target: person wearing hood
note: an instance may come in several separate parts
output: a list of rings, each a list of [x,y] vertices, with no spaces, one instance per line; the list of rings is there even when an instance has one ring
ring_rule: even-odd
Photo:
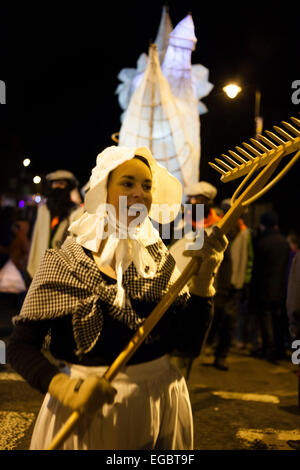
[[[248,262],[248,242],[249,236],[242,219],[239,219],[235,226],[227,233],[229,244],[217,275],[215,284],[216,292],[214,303],[214,317],[207,341],[208,345],[212,346],[214,344],[214,358],[213,366],[222,371],[227,371],[229,367],[227,361],[228,354],[234,338],[234,331],[237,321],[239,305],[242,297],[242,290],[246,281],[250,282],[251,269]],[[220,208],[224,216],[231,207],[231,199],[224,199],[221,203]]]
[[[185,192],[187,199],[186,205],[183,206],[182,210],[175,223],[174,240],[170,247],[170,252],[174,258],[179,269],[182,273],[190,260],[185,255],[185,248],[187,243],[189,243],[197,237],[201,237],[204,233],[208,235],[212,233],[213,228],[221,218],[213,208],[214,200],[217,194],[217,188],[207,181],[199,181],[186,188]],[[205,343],[209,336],[208,336],[213,320],[213,314],[206,317],[198,331],[199,340],[205,347]],[[181,369],[189,369],[189,358],[182,356],[174,355],[173,360],[174,364]],[[224,256],[226,257],[226,251]],[[214,286],[216,281],[216,275]]]
[[[149,219],[161,221],[161,210],[173,220],[181,205],[182,189],[180,182],[154,159],[149,149],[111,146],[100,153],[90,179],[89,190],[85,197],[83,214],[69,226],[70,235],[59,250],[47,250],[32,283],[20,313],[14,320],[14,329],[8,349],[8,358],[12,366],[33,386],[46,395],[35,425],[30,449],[47,449],[56,433],[74,409],[80,413],[81,419],[76,430],[63,444],[63,449],[116,449],[120,450],[165,449],[193,449],[193,423],[190,400],[185,379],[170,361],[169,353],[175,348],[195,357],[199,352],[199,339],[197,333],[203,317],[212,310],[214,291],[213,280],[227,245],[227,239],[218,228],[206,239],[202,249],[187,250],[186,256],[200,256],[203,260],[199,271],[181,291],[170,308],[110,384],[102,375],[128,343],[137,329],[144,321],[180,275],[173,258]],[[60,367],[50,362],[41,352],[43,341],[50,328],[51,332],[50,352],[60,363]]]
[[[46,202],[39,205],[31,239],[27,270],[31,280],[36,272],[43,255],[46,249],[50,248],[59,249],[67,235],[67,230],[76,211],[80,208],[79,204],[71,199],[71,194],[78,186],[78,182],[75,176],[70,171],[64,170],[58,170],[46,175],[46,181],[44,194]]]

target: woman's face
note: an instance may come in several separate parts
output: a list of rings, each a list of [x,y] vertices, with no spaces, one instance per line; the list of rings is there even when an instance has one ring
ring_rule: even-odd
[[[127,216],[127,225],[141,214],[138,212],[133,215],[128,215],[129,208],[135,204],[143,204],[149,213],[152,201],[152,177],[151,172],[147,165],[138,159],[134,158],[125,162],[111,172],[107,192],[107,202],[115,207],[116,217],[120,221],[120,208],[123,207],[119,205],[120,200],[120,196],[127,196],[126,208],[125,221],[123,216],[122,221],[125,222]]]

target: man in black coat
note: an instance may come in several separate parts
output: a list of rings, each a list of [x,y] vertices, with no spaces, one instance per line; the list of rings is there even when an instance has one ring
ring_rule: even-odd
[[[284,338],[285,324],[284,304],[286,297],[286,275],[289,258],[289,246],[287,241],[284,236],[280,233],[278,226],[278,217],[275,212],[271,211],[263,214],[260,219],[260,226],[261,232],[254,242],[254,262],[252,282],[252,311],[257,315],[258,325],[260,329],[262,343],[262,347],[259,355],[267,358],[273,360],[284,358],[285,354]]]

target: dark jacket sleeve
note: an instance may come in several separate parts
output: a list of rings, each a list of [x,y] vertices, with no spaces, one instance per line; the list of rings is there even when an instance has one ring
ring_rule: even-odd
[[[55,365],[51,364],[42,352],[42,348],[45,337],[50,327],[49,322],[45,321],[28,321],[28,322],[16,325],[10,338],[7,351],[9,363],[32,387],[38,389],[41,393],[46,393],[51,380],[60,371]]]
[[[213,298],[206,298],[194,295],[192,295],[188,302],[185,309],[177,316],[176,341],[174,354],[179,353],[180,355],[196,357],[199,356],[202,347],[206,339],[213,317]]]

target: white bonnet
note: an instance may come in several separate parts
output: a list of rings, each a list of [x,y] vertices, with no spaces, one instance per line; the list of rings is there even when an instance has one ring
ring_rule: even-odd
[[[217,196],[217,191],[216,187],[209,183],[205,181],[200,181],[188,187],[185,192],[187,196],[194,196],[201,195],[208,198],[209,199],[213,199]]]
[[[90,188],[85,197],[85,211],[90,214],[95,214],[100,203],[105,203],[107,198],[107,179],[110,172],[126,161],[132,159],[136,155],[146,158],[151,168],[153,180],[152,193],[152,206],[149,215],[154,221],[166,223],[172,221],[176,216],[180,208],[182,197],[182,184],[162,166],[156,162],[150,150],[146,147],[109,146],[97,156],[96,165],[93,169],[90,180]],[[169,217],[162,219],[162,215],[156,205],[165,205],[170,208],[173,206],[178,208],[171,213]]]

